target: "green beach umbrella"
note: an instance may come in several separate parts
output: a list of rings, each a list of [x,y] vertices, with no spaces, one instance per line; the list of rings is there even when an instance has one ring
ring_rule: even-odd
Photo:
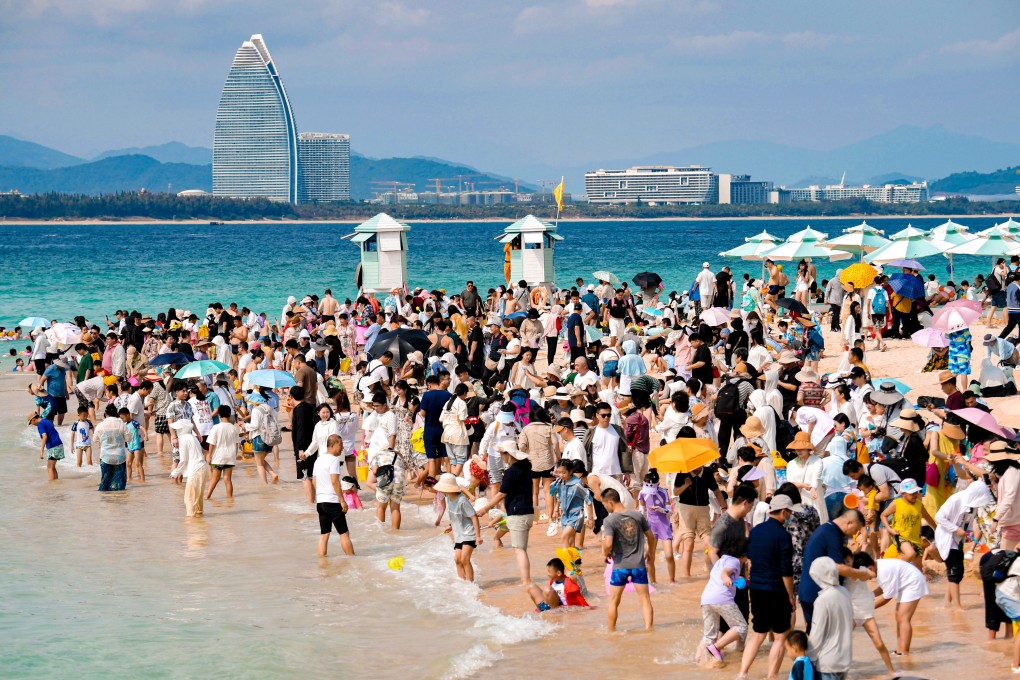
[[[833,239],[826,241],[825,245],[830,248],[853,253],[861,255],[862,260],[865,253],[873,252],[891,242],[883,236],[884,232],[863,222],[861,224],[844,230],[842,235]]]
[[[909,225],[904,229],[892,235],[890,243],[880,248],[864,258],[867,262],[875,264],[882,264],[897,260],[906,259],[914,260],[935,255],[942,254],[941,250],[926,238],[927,233]]]
[[[622,282],[615,274],[607,270],[599,270],[592,273],[592,276],[601,281],[606,281],[613,285],[618,285]]]
[[[772,235],[765,231],[753,236],[745,238],[745,243],[729,250],[719,253],[721,257],[733,258],[737,258],[754,261],[764,260],[763,253],[777,246],[782,241],[777,237]]]
[[[949,220],[927,232],[927,240],[938,248],[945,256],[949,258],[950,278],[955,279],[952,248],[967,242],[973,237],[967,233],[970,228]]]
[[[809,257],[816,258],[827,258],[831,261],[847,260],[852,257],[851,253],[843,251],[830,249],[822,243],[828,235],[817,231],[809,226],[803,230],[792,235],[783,243],[763,254],[766,258],[772,260],[790,261],[803,259]]]
[[[175,374],[175,377],[181,379],[196,378],[228,371],[232,368],[221,362],[213,360],[199,360],[187,364]]]
[[[950,249],[947,253],[958,255],[987,256],[992,258],[1005,257],[1020,254],[1020,240],[1018,240],[1005,229],[1004,224],[1000,224],[983,231],[972,237],[965,242]]]

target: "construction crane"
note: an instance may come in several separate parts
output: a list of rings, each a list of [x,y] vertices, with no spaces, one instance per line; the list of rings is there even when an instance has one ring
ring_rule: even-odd
[[[552,179],[540,179],[535,181],[541,186],[542,194],[544,196],[547,184],[551,186],[558,185],[560,180]]]
[[[456,176],[435,178],[428,178],[428,181],[435,182],[435,187],[437,199],[441,191],[441,186],[440,182],[457,180],[457,187],[458,197],[463,193],[465,184],[464,180],[476,177],[481,177],[485,175],[477,174],[461,174]]]
[[[396,205],[399,203],[399,192],[403,190],[413,190],[416,186],[411,183],[402,182],[394,180],[380,180],[376,181],[371,181],[370,184],[376,192],[378,198],[385,194],[392,192],[393,196],[393,204]],[[384,187],[387,191],[379,191],[379,187]]]

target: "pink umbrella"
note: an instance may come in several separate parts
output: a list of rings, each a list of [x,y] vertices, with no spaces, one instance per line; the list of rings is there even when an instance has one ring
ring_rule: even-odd
[[[976,408],[964,408],[951,411],[954,415],[967,422],[991,433],[1009,440],[1012,440],[1015,435],[1010,429],[1000,425],[991,414],[983,410]]]
[[[933,328],[926,328],[912,334],[911,338],[913,342],[924,347],[935,348],[941,348],[948,347],[949,343],[944,331]]]
[[[980,314],[982,310],[981,302],[976,300],[958,299],[947,303],[943,308],[961,308],[970,309]]]
[[[709,309],[702,311],[700,317],[703,322],[710,326],[718,326],[726,324],[730,319],[730,313],[728,309],[714,307]]]
[[[968,307],[944,307],[934,315],[931,327],[935,329],[951,333],[966,329],[981,317],[981,312],[972,309]]]

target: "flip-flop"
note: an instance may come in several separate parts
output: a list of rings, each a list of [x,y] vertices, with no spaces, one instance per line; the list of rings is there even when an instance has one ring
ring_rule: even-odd
[[[717,647],[713,644],[706,645],[706,650],[718,661],[723,662],[723,656]]]

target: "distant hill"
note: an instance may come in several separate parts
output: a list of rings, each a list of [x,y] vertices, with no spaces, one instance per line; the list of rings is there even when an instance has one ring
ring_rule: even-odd
[[[977,195],[991,195],[1014,194],[1016,186],[1020,186],[1020,166],[1015,166],[1002,169],[989,173],[967,172],[955,173],[937,181],[931,187],[932,191],[937,192]]]
[[[176,141],[172,141],[164,144],[142,147],[135,147],[105,151],[97,156],[94,160],[118,156],[133,155],[142,155],[151,157],[163,163],[183,163],[197,165],[210,165],[212,161],[212,149],[204,147],[192,147]]]
[[[22,167],[48,169],[68,166],[83,163],[83,159],[31,142],[0,134],[0,166]]]
[[[109,158],[93,162],[46,170],[36,168],[14,167],[0,167],[0,192],[15,189],[24,194],[52,192],[92,194],[110,193],[120,191],[133,191],[146,188],[152,191],[166,192],[169,185],[174,192],[186,189],[200,189],[211,192],[211,165],[202,166],[176,163],[162,163],[150,157],[141,155],[129,155]]]
[[[421,157],[376,159],[353,153],[351,157],[351,195],[354,200],[373,198],[379,193],[387,191],[385,186],[375,185],[371,183],[393,181],[415,185],[416,192],[435,191],[435,182],[432,178],[440,178],[440,188],[445,191],[458,189],[457,175],[470,175],[461,183],[474,183],[476,190],[491,190],[503,187],[513,190],[514,184],[513,179],[481,171],[472,167],[438,159]],[[521,184],[520,189],[524,191],[535,191],[536,187]]]

